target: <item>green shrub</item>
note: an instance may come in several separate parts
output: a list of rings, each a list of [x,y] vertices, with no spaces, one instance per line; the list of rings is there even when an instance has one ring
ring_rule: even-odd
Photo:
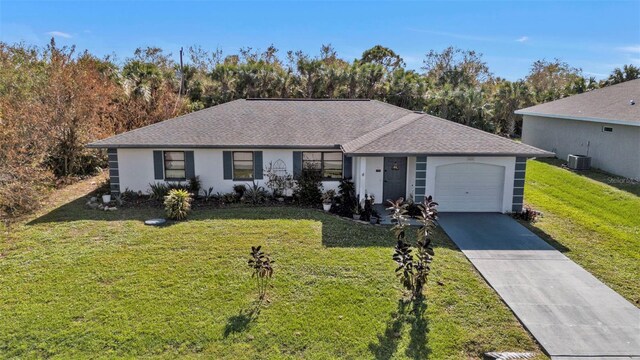
[[[251,185],[247,186],[245,193],[244,191],[244,196],[243,201],[253,204],[259,204],[263,203],[267,200],[268,196],[268,192],[263,188],[265,187],[260,186],[254,181]]]
[[[355,187],[354,183],[350,180],[346,179],[342,179],[340,183],[337,201],[338,214],[345,217],[351,217],[355,213],[357,208],[359,214],[359,207],[358,200],[356,196]]]
[[[150,190],[150,199],[159,201],[164,199],[167,195],[169,191],[169,189],[167,185],[163,183],[151,183],[149,184]]]
[[[233,186],[233,189],[239,199],[241,199],[243,197],[246,190],[246,188],[244,184],[237,184]]]
[[[303,171],[298,180],[298,185],[295,191],[294,195],[298,200],[301,205],[314,206],[318,206],[322,203],[321,178],[320,172],[316,171]]]
[[[233,192],[228,192],[230,193],[217,193],[216,197],[221,203],[226,204],[230,204],[239,202],[239,198],[237,193]]]
[[[198,196],[200,192],[201,188],[201,181],[198,175],[189,179],[188,180],[188,184],[186,185],[189,192],[194,196]]]
[[[182,220],[186,218],[188,213],[191,208],[191,200],[192,202],[191,194],[187,191],[183,189],[172,189],[165,198],[164,202],[165,210],[166,214],[169,219],[178,220]]]

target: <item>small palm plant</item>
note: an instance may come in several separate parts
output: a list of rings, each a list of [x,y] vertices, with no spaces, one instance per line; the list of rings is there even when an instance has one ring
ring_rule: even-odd
[[[428,197],[418,206],[421,212],[417,219],[421,225],[416,234],[417,238],[416,244],[417,258],[414,259],[411,246],[406,240],[406,230],[408,226],[407,205],[402,198],[395,201],[389,201],[390,206],[386,209],[392,212],[391,217],[396,224],[392,229],[396,238],[397,243],[394,249],[393,259],[398,265],[395,271],[402,284],[405,289],[410,291],[413,300],[423,297],[423,289],[426,284],[428,276],[431,270],[430,265],[433,259],[434,253],[431,243],[430,232],[435,226],[435,221],[437,218],[437,203],[433,201],[432,197]]]
[[[248,264],[253,270],[252,277],[256,277],[256,287],[258,294],[258,300],[264,300],[269,282],[273,275],[273,269],[272,265],[275,261],[273,260],[261,250],[261,246],[252,246],[249,261],[248,259]]]
[[[184,220],[191,208],[191,194],[187,190],[181,189],[172,189],[164,199],[164,203],[165,209],[166,214],[169,219],[178,220]]]

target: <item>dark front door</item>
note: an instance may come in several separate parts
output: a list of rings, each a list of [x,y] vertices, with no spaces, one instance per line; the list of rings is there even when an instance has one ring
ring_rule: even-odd
[[[406,197],[406,186],[407,164],[407,157],[384,157],[384,164],[383,187],[383,199],[382,203],[386,205],[387,200],[396,200],[401,197]]]

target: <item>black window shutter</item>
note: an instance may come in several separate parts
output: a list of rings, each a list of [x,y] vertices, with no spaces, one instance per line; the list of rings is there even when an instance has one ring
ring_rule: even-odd
[[[185,151],[185,175],[187,179],[190,179],[195,177],[195,172],[194,155],[194,151]]]
[[[263,179],[263,152],[261,151],[254,151],[253,156],[254,154],[253,162],[254,160],[254,179],[259,180]]]
[[[223,178],[226,180],[231,180],[232,178],[232,152],[230,151],[223,151]]]
[[[154,167],[154,179],[157,180],[162,180],[164,179],[163,158],[163,152],[161,151],[153,151]]]
[[[293,175],[294,179],[299,179],[302,171],[302,152],[298,151],[294,151],[293,154]]]
[[[347,179],[351,179],[352,177],[352,162],[353,158],[349,157],[343,156],[343,178]]]

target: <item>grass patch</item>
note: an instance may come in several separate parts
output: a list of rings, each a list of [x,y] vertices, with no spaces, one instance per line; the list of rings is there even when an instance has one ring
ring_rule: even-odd
[[[621,182],[619,178],[596,171],[577,173],[561,168],[557,160],[535,161],[528,161],[527,169],[525,195],[527,203],[544,212],[544,217],[532,227],[553,245],[630,301],[640,306],[640,283],[637,278],[640,273],[640,200],[640,185]]]
[[[295,208],[242,208],[194,211],[188,221],[157,228],[144,226],[140,220],[161,215],[161,209],[128,209],[111,212],[86,210],[80,198],[17,228],[11,240],[0,243],[0,279],[0,357],[40,358],[111,357],[154,357],[197,356],[222,359],[257,358],[355,359],[360,358],[394,359],[415,358],[478,358],[485,351],[532,351],[544,357],[533,340],[442,231],[435,232],[435,257],[426,302],[413,312],[411,307],[399,301],[402,291],[393,273],[392,251],[393,239],[388,228],[358,224],[315,211]],[[267,292],[271,302],[256,308],[253,284],[246,262],[251,245],[261,244],[276,261],[273,285]]]

